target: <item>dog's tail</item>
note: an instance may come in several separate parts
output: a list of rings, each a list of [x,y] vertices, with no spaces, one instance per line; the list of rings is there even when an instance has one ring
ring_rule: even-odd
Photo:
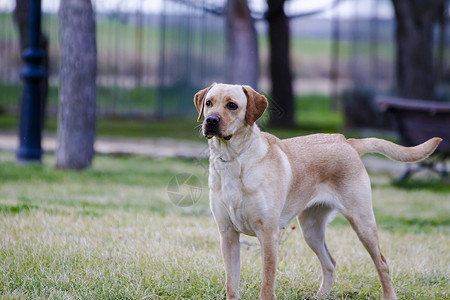
[[[404,162],[415,162],[423,160],[432,154],[443,139],[435,137],[419,145],[412,147],[404,147],[385,140],[376,138],[356,139],[347,139],[348,143],[357,151],[360,156],[366,153],[379,153],[384,155],[393,160]]]

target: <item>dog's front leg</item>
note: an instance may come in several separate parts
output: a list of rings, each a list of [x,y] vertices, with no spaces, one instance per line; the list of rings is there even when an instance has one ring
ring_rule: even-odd
[[[235,300],[239,299],[239,291],[240,269],[240,250],[239,233],[234,230],[230,228],[225,228],[227,229],[220,230],[221,240],[221,244],[222,252],[224,260],[226,275],[226,288],[227,300]]]
[[[270,300],[275,299],[275,290],[276,272],[277,262],[278,246],[279,230],[267,230],[261,232],[258,236],[261,245],[262,265],[262,285],[260,297],[263,300]]]

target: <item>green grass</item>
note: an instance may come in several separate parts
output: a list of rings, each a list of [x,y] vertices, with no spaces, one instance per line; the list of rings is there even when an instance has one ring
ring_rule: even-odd
[[[156,112],[157,108],[157,90],[153,88],[147,88],[143,87],[131,89],[109,88],[99,86],[97,89],[97,105],[100,113],[107,114],[115,113],[120,114],[137,114],[142,111],[149,112]],[[0,113],[16,109],[19,107],[21,94],[22,94],[22,84],[12,84],[0,82]],[[51,111],[56,111],[58,106],[58,87],[50,84],[49,88],[48,101],[48,105]]]
[[[198,130],[194,130],[200,123],[196,122],[196,112],[194,107],[189,98],[189,104],[193,109],[191,118],[179,118],[164,120],[137,118],[99,118],[97,124],[97,131],[99,136],[156,138],[165,137],[193,140],[199,140]],[[267,111],[262,120],[262,128],[267,131],[273,133],[281,138],[285,138],[319,132],[339,132],[344,123],[343,115],[339,112],[335,112],[330,109],[331,105],[329,97],[317,95],[305,95],[295,97],[296,116],[297,125],[289,129],[282,129],[267,127],[268,115]],[[156,91],[151,89],[141,89],[123,90],[121,91],[127,95],[127,103],[119,104],[116,110],[126,112],[126,107],[132,107],[134,109],[148,105],[156,106]],[[18,123],[18,116],[9,114],[0,114],[0,130],[5,131],[12,131],[17,129]],[[46,131],[52,133],[56,132],[56,118],[50,115],[46,120]],[[98,98],[99,105],[106,104],[108,100],[108,91],[105,89],[99,89]],[[18,87],[16,90],[10,85],[4,85],[8,87],[4,92],[10,94],[12,98],[21,96]],[[57,96],[57,91],[52,88],[50,92],[51,97],[49,101],[52,105],[56,106]]]
[[[117,118],[104,118],[97,120],[97,135],[101,137],[115,137],[138,138],[170,138],[197,141],[201,141],[199,132],[196,128],[199,124],[193,119],[182,119],[156,120]],[[0,131],[7,131],[11,132],[17,130],[18,122],[18,117],[14,115],[0,115]],[[46,133],[55,134],[57,129],[57,121],[55,117],[48,117],[46,120]]]
[[[217,230],[208,207],[207,177],[204,167],[208,162],[176,159],[159,160],[135,156],[118,157],[96,156],[92,168],[82,172],[54,170],[52,155],[45,155],[43,165],[16,165],[13,152],[0,152],[0,275],[0,293],[3,298],[48,299],[72,298],[95,299],[225,299],[224,274]],[[373,174],[374,207],[380,232],[381,247],[388,260],[396,291],[400,299],[448,299],[450,216],[449,193],[438,190],[407,190],[390,185],[388,177]],[[379,299],[381,295],[379,282],[371,260],[349,225],[338,217],[327,229],[327,243],[337,262],[336,279],[330,299]],[[319,286],[320,267],[317,259],[304,242],[298,229],[290,228],[284,231],[278,261],[277,299],[312,299]],[[261,264],[258,242],[253,238],[242,236],[247,242],[242,246],[241,299],[256,299],[259,293]],[[199,178],[203,187],[199,201],[193,206],[185,208],[176,207],[168,200],[167,185],[175,174],[190,172]]]
[[[84,172],[54,170],[51,165],[51,157],[45,157],[46,166],[35,165],[27,166],[17,166],[12,162],[2,162],[2,170],[0,174],[0,181],[2,185],[2,210],[11,212],[25,210],[32,210],[38,206],[48,212],[64,212],[68,207],[71,211],[74,207],[83,213],[91,213],[95,215],[103,214],[109,209],[118,209],[135,212],[143,210],[158,212],[164,214],[169,212],[168,208],[177,208],[171,206],[170,202],[165,201],[167,184],[176,173],[176,169],[196,170],[196,164],[180,161],[162,161],[159,165],[155,160],[148,166],[148,159],[137,157],[127,157],[119,159],[113,159],[106,157],[97,157],[94,167]],[[18,202],[8,197],[8,191],[13,192],[15,189],[18,193],[13,196]],[[112,194],[104,194],[105,190],[109,190]]]

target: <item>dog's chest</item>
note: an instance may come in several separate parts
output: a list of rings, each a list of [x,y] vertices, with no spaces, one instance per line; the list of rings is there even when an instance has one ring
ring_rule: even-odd
[[[216,162],[210,169],[211,209],[217,221],[222,222],[230,221],[237,231],[251,235],[255,235],[248,218],[248,214],[249,204],[251,207],[251,198],[244,192],[248,189],[240,164],[237,162]]]

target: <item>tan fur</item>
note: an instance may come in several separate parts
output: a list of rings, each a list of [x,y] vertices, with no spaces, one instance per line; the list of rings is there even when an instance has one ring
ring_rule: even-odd
[[[375,138],[357,139],[348,139],[348,141],[357,151],[361,155],[368,153],[380,153],[385,155],[393,160],[405,162],[416,162],[424,159],[432,154],[438,146],[442,139],[435,137],[417,146],[413,147],[404,147],[390,142],[385,140]]]
[[[373,260],[381,282],[384,299],[396,299],[386,260],[380,251],[375,220],[372,209],[370,180],[359,156],[367,152],[379,152],[396,160],[413,161],[424,159],[432,153],[441,140],[436,138],[416,147],[407,148],[379,139],[348,140],[341,134],[318,134],[281,140],[270,134],[261,132],[255,122],[263,113],[267,106],[267,100],[248,86],[216,84],[197,93],[194,100],[198,111],[206,117],[213,115],[220,117],[219,132],[209,137],[210,159],[209,185],[210,191],[210,206],[220,233],[222,251],[225,264],[227,299],[239,299],[240,250],[239,237],[240,233],[256,236],[260,240],[263,265],[262,276],[261,299],[274,299],[276,266],[279,234],[292,218],[297,217],[306,242],[317,255],[321,264],[323,273],[319,296],[327,296],[331,291],[336,263],[325,243],[325,228],[332,212],[336,210],[346,217]],[[227,105],[231,101],[239,108],[231,111]],[[209,107],[203,106],[206,100],[212,101]],[[207,125],[205,121],[203,127],[204,133]]]

